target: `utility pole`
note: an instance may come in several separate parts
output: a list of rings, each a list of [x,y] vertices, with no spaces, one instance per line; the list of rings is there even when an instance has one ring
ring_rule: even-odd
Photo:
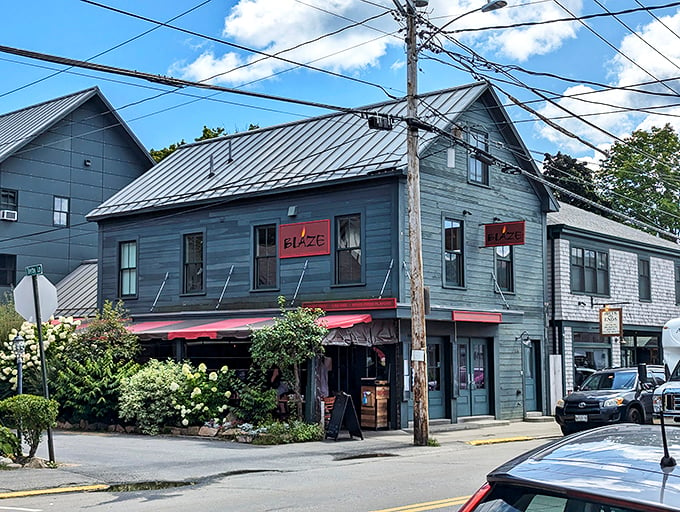
[[[411,307],[411,368],[413,379],[412,399],[413,403],[414,445],[427,446],[429,435],[429,422],[425,304],[422,251],[420,192],[420,178],[418,148],[417,74],[418,70],[417,19],[416,7],[426,7],[430,0],[405,0],[405,10],[398,0],[393,0],[398,10],[406,19],[407,87],[407,172],[410,273]],[[481,7],[461,14],[438,29],[425,40],[425,45],[444,28],[463,17],[478,11],[487,12],[507,6],[507,0],[490,0]]]
[[[415,5],[411,1],[406,0],[407,34],[406,38],[407,54],[407,166],[408,214],[410,265],[411,315],[412,348],[411,358],[413,381],[413,409],[414,445],[427,446],[429,435],[428,393],[427,380],[427,356],[422,247],[420,195],[420,178],[419,171],[417,114],[417,62],[416,17]]]

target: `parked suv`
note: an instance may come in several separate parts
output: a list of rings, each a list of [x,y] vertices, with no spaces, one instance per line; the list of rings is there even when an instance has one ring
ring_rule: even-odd
[[[599,370],[588,377],[576,391],[557,401],[554,418],[565,435],[581,430],[613,423],[627,422],[640,424],[652,422],[653,410],[652,398],[654,388],[665,382],[664,366],[646,366],[647,382],[640,382],[638,375],[639,368],[619,368]]]

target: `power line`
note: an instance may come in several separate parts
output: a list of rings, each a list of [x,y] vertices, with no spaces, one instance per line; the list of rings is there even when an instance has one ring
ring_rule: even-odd
[[[131,42],[141,38],[161,27],[156,26],[122,42],[115,45],[104,51],[100,52],[85,61],[91,61],[97,58],[121,47]],[[47,80],[67,71],[69,68],[57,70],[57,71],[49,75],[4,93],[0,94],[0,98],[11,94]],[[201,3],[183,12],[168,20],[168,22],[172,22],[201,7],[212,1],[213,0],[206,0]]]
[[[648,14],[659,23],[663,26],[672,34],[676,36],[676,38],[680,39],[680,35],[671,28],[662,20],[658,17],[654,13],[650,11]],[[639,0],[634,0],[637,4],[643,7],[645,7],[641,4]]]
[[[617,15],[613,15],[599,0],[592,0],[608,14],[612,14],[613,18],[626,29],[630,33],[636,37],[656,53],[677,69],[680,69],[678,65],[666,55],[659,50],[647,41],[638,33],[630,27],[622,20]]]
[[[657,81],[663,86],[673,93],[677,94],[679,93],[669,86],[664,82],[660,82],[656,76],[644,68],[636,61],[625,54],[614,45],[587,24],[581,19],[577,19],[584,27],[613,50],[647,75]],[[574,14],[558,0],[553,0],[556,4],[562,8],[563,10],[576,18]],[[606,13],[609,15],[613,15],[613,13]]]
[[[232,47],[244,51],[260,55],[281,61],[296,66],[352,81],[380,89],[387,97],[391,96],[383,86],[353,77],[347,76],[343,74],[297,62],[280,56],[276,54],[272,54],[251,48],[242,45],[190,30],[179,27],[143,16],[99,3],[92,0],[80,0],[83,2],[131,17],[188,34]]]
[[[680,2],[672,2],[667,4],[656,6],[644,6],[640,8],[633,8],[615,12],[605,13],[599,13],[588,15],[578,16],[573,16],[569,18],[561,18],[557,19],[531,22],[524,22],[504,25],[488,26],[481,28],[458,29],[446,32],[451,35],[454,34],[494,30],[500,30],[544,25],[556,23],[582,21],[603,17],[610,17],[616,15],[623,15],[641,12],[647,12],[680,6]]]
[[[28,58],[46,61],[64,65],[89,69],[101,72],[121,75],[179,88],[190,87],[212,90],[276,101],[290,103],[346,113],[363,114],[367,112],[359,109],[289,98],[219,86],[159,75],[152,74],[99,64],[91,63],[80,60],[73,59],[0,45],[0,52],[16,55]]]

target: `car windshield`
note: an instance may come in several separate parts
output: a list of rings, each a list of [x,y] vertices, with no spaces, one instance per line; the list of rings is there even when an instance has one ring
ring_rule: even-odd
[[[588,377],[581,386],[580,389],[585,391],[600,390],[610,390],[631,389],[635,386],[636,378],[636,371],[627,371],[623,372],[597,372]]]
[[[677,364],[671,375],[670,380],[676,381],[680,380],[680,363],[678,364]]]

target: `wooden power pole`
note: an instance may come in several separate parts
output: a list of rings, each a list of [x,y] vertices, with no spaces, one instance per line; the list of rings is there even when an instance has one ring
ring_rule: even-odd
[[[416,15],[414,4],[407,0],[406,5],[407,33],[407,116],[408,120],[407,139],[407,167],[408,215],[410,267],[412,350],[411,355],[413,382],[413,411],[414,445],[427,446],[429,436],[426,335],[422,249],[419,162],[418,151],[417,104],[417,64]]]

